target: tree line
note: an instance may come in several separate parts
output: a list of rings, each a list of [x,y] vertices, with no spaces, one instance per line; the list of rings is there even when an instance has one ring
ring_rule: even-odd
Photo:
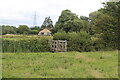
[[[101,3],[103,4],[103,8],[101,8],[98,10],[89,14],[89,17],[83,16],[78,17],[75,13],[73,13],[69,10],[64,10],[59,17],[58,21],[57,21],[53,30],[54,35],[54,39],[65,39],[69,41],[70,43],[71,41],[70,46],[75,46],[70,49],[77,47],[73,50],[77,50],[81,51],[82,48],[84,48],[83,52],[84,51],[87,51],[85,50],[87,45],[88,46],[87,49],[92,50],[90,49],[92,46],[96,47],[92,49],[98,50],[102,50],[104,49],[108,50],[113,49],[118,49],[119,43],[118,41],[120,40],[119,31],[120,25],[119,27],[120,19],[120,13],[119,15],[120,9],[120,2],[107,2],[105,3]],[[89,34],[90,38],[87,38]],[[79,36],[82,35],[84,36]],[[64,33],[64,37],[63,35]],[[78,46],[79,44],[80,46]],[[81,45],[82,47],[80,47]]]
[[[108,39],[113,38],[110,40],[114,39],[112,40],[118,40],[116,39],[118,34],[117,31],[118,33],[118,25],[119,21],[118,23],[120,17],[118,16],[120,16],[119,11],[120,13],[120,2],[105,2],[107,3],[102,3],[104,7],[99,9],[99,10],[96,11],[89,14],[89,17],[83,16],[77,17],[79,16],[74,13],[73,13],[69,10],[63,10],[61,14],[58,19],[58,20],[54,26],[53,27],[53,23],[51,19],[49,18],[51,17],[46,17],[42,25],[40,26],[42,27],[37,26],[33,27],[29,27],[26,25],[19,25],[19,27],[17,28],[14,26],[5,25],[1,25],[2,27],[2,34],[38,34],[39,31],[45,28],[47,28],[51,30],[53,34],[61,31],[65,31],[66,33],[71,32],[77,32],[84,31],[93,36],[98,36],[103,38],[107,40]]]
[[[116,29],[118,24],[119,8],[120,2],[105,2],[107,3],[102,3],[104,7],[99,9],[99,10],[96,11],[89,14],[89,17],[83,16],[77,17],[79,16],[74,13],[73,13],[69,10],[64,10],[62,11],[60,16],[59,17],[57,22],[56,22],[54,26],[53,27],[53,23],[51,19],[49,18],[51,17],[46,17],[42,25],[41,26],[29,27],[26,25],[19,25],[19,27],[17,28],[14,26],[4,25],[0,25],[2,26],[2,30],[3,34],[37,34],[39,30],[46,28],[50,29],[53,33],[55,33],[59,31],[65,31],[66,33],[69,32],[76,32],[85,31],[91,35],[97,34],[110,33],[115,34]]]
[[[40,28],[39,26],[31,27],[29,28],[28,26],[24,25],[19,25],[19,27],[17,28],[13,26],[6,26],[2,25],[3,33],[4,34],[12,33],[13,34],[38,34],[39,30],[41,30],[45,28],[47,28],[51,30],[53,35],[53,39],[56,40],[67,40],[68,42],[68,50],[71,51],[75,50],[76,51],[89,51],[106,50],[110,50],[117,49],[119,45],[118,42],[120,40],[119,37],[119,32],[120,28],[119,26],[120,16],[119,11],[120,13],[120,2],[108,2],[104,3],[101,4],[103,4],[103,8],[101,8],[98,10],[89,14],[89,17],[84,16],[80,16],[80,17],[74,13],[69,10],[63,10],[57,21],[53,27],[53,21],[49,18],[51,17],[46,17]]]
[[[46,17],[42,25],[40,26],[28,27],[30,26],[24,25],[19,25],[18,28],[14,26],[6,25],[0,25],[1,28],[2,26],[2,33],[3,35],[8,34],[38,34],[39,31],[45,28],[51,29],[53,27],[53,23],[51,19],[49,18],[51,17]]]

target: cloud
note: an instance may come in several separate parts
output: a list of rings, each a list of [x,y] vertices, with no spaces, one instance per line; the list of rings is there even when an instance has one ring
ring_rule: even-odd
[[[105,2],[105,0],[0,0],[0,1],[2,4],[0,6],[0,18],[1,24],[11,24],[9,25],[13,24],[18,25],[22,23],[26,24],[30,26],[32,26],[33,22],[33,18],[35,10],[37,13],[37,24],[40,26],[42,23],[45,17],[50,16],[54,23],[55,25],[55,23],[58,19],[58,18],[60,15],[62,10],[68,9],[80,16],[81,15],[88,16],[90,12],[92,12],[100,8],[101,6],[102,8],[102,4],[99,2]]]

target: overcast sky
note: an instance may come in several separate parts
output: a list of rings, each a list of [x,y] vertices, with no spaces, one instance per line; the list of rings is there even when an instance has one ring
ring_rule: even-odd
[[[0,25],[10,25],[18,27],[19,25],[23,25],[24,24],[29,26],[29,27],[33,26],[34,16],[36,10],[37,20],[36,18],[37,22],[36,20],[37,24],[37,26],[41,26],[45,18],[46,17],[50,16],[54,24],[55,24],[55,23],[58,19],[58,18],[60,15],[62,11],[63,10],[68,9],[72,11],[72,12],[77,14],[79,16],[83,15],[84,16],[89,16],[89,12],[90,13],[99,9],[104,6],[100,3],[103,2],[104,2],[107,0],[0,0]]]

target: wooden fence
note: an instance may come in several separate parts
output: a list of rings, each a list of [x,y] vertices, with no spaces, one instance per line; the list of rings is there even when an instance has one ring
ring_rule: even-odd
[[[65,40],[51,40],[50,43],[50,50],[53,52],[66,52],[67,50],[67,41]]]

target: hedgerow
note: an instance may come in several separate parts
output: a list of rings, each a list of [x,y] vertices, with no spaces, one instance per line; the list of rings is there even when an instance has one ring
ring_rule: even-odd
[[[3,36],[2,47],[3,52],[16,52],[14,53],[21,52],[48,52],[50,51],[50,47],[49,40],[53,39],[56,40],[67,40],[67,51],[77,51],[81,52],[86,51],[84,52],[93,51],[107,50],[111,50],[115,49],[115,47],[116,45],[109,44],[105,43],[105,42],[102,38],[96,37],[94,37],[90,35],[84,31],[80,31],[82,32],[67,32],[69,33],[63,32],[58,32],[53,35],[53,37],[47,36],[41,36],[33,35],[29,36],[25,35],[26,36],[22,35],[17,35]]]
[[[57,40],[61,39],[59,40],[67,40],[68,44],[67,42],[68,45],[67,46],[68,51],[91,51],[92,49],[91,48],[92,44],[90,40],[91,40],[91,39],[90,35],[83,31],[79,32],[71,32],[67,33],[63,32],[62,33],[60,32],[56,33],[53,35],[53,39]]]
[[[19,52],[46,52],[50,50],[49,43],[49,39],[44,38],[43,40],[43,38],[41,39],[37,38],[39,39],[32,38],[34,39],[30,38],[32,39],[23,39],[17,40],[3,39],[2,44],[3,52],[16,52],[14,53]]]
[[[113,46],[111,47],[112,46],[108,46],[106,47],[105,41],[101,38],[97,37],[93,37],[84,31],[80,31],[82,32],[68,32],[70,33],[60,32],[56,33],[53,35],[53,39],[58,40],[67,40],[67,45],[68,43],[67,48],[67,50],[70,51],[78,51],[82,52],[83,51],[88,51],[86,52],[90,51],[94,51],[107,50],[111,50],[115,49],[115,46],[111,44]],[[110,44],[106,44],[109,45],[110,45]]]

